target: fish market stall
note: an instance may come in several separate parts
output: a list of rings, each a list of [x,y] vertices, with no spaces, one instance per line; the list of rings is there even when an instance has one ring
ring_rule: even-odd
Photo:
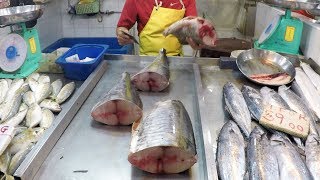
[[[119,80],[123,72],[134,74],[151,63],[155,57],[144,56],[118,55],[106,55],[101,67],[86,80],[80,88],[84,94],[77,94],[76,99],[71,99],[69,112],[63,111],[61,116],[46,135],[39,141],[35,148],[26,158],[14,175],[23,179],[103,179],[107,178],[128,179],[218,179],[218,172],[216,160],[216,156],[218,149],[218,140],[222,127],[227,130],[226,122],[231,123],[230,128],[236,125],[229,120],[235,118],[226,111],[225,94],[224,96],[225,86],[230,81],[230,88],[240,88],[244,85],[259,89],[263,86],[250,82],[234,65],[227,68],[222,68],[219,59],[203,58],[169,57],[170,67],[170,86],[162,92],[139,92],[143,107],[143,116],[148,115],[153,109],[158,101],[178,100],[183,103],[192,123],[197,155],[197,161],[187,171],[173,174],[155,174],[146,172],[133,166],[128,160],[132,132],[136,127],[128,126],[109,126],[93,120],[91,113],[93,108],[109,90],[113,88]],[[250,132],[257,123],[252,120]],[[240,130],[234,138],[240,138]],[[238,140],[244,142],[245,135],[244,138]],[[245,164],[243,156],[243,160],[241,165]],[[238,145],[244,147],[244,143]],[[241,132],[244,128],[240,126]],[[90,89],[81,89],[86,87]]]

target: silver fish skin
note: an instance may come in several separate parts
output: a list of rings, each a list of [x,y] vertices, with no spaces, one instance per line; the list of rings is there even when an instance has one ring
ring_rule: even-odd
[[[20,165],[30,151],[31,151],[33,145],[32,143],[27,146],[27,147],[20,150],[13,156],[10,162],[10,164],[8,168],[8,173],[9,175],[13,175]]]
[[[36,126],[41,122],[42,118],[42,112],[40,106],[37,104],[35,103],[31,105],[28,110],[26,116],[26,126],[30,128],[32,128]]]
[[[54,112],[60,112],[62,109],[58,103],[52,100],[48,99],[45,99],[39,104],[41,108],[45,108],[50,110]]]
[[[249,86],[244,85],[241,90],[244,98],[245,100],[252,117],[254,119],[258,121],[259,121],[263,112],[263,107],[264,107],[263,103],[263,99],[261,93],[253,88]]]
[[[318,74],[313,70],[309,64],[302,62],[301,61],[300,65],[305,73],[309,78],[317,90],[320,95],[320,78],[319,74]]]
[[[205,45],[207,48],[214,47],[217,39],[217,34],[213,25],[210,21],[201,17],[196,17],[188,16],[174,23],[164,30],[163,35],[165,36],[169,36],[167,35],[172,34],[177,37],[180,43],[183,44],[187,44],[186,38],[192,38],[192,39],[195,43]]]
[[[93,119],[99,122],[110,125],[127,125],[131,124],[135,121],[140,119],[142,116],[142,103],[139,95],[135,89],[132,85],[130,79],[130,75],[126,72],[124,72],[121,78],[113,88],[93,107],[91,111],[91,115]]]
[[[30,146],[30,144],[35,143],[38,141],[39,136],[33,129],[29,128],[20,133],[15,136],[14,137],[10,143],[8,148],[11,155],[13,155],[20,151],[22,149],[24,149]]]
[[[16,79],[14,80],[13,80],[10,86],[4,102],[5,103],[12,100],[13,97],[20,88],[24,83],[24,80],[22,79]]]
[[[49,96],[53,99],[55,99],[59,93],[62,88],[63,85],[61,79],[59,79],[55,80],[55,81],[51,83],[52,91],[51,95]]]
[[[11,118],[2,123],[3,124],[12,126],[16,127],[17,126],[23,121],[26,116],[28,109],[23,109],[25,110],[20,111],[15,115]]]
[[[29,81],[27,81],[29,85],[31,90],[34,92],[36,92],[37,88],[39,84],[35,79],[31,78],[29,79],[27,80]]]
[[[20,107],[19,108],[18,112],[25,111],[23,110],[28,109],[28,107],[25,103],[21,103]]]
[[[52,88],[50,83],[43,83],[39,84],[34,94],[35,95],[36,103],[39,103],[48,97],[49,97],[50,93],[51,95]]]
[[[33,79],[37,81],[38,81],[38,80],[40,76],[40,74],[38,73],[33,73],[31,74],[27,77],[26,81],[29,81],[29,79]]]
[[[46,108],[42,109],[42,119],[40,123],[40,127],[44,128],[45,129],[49,128],[51,125],[54,119],[54,114],[48,109],[44,109]]]
[[[271,147],[273,151],[273,154],[276,156],[278,164],[280,175],[280,180],[294,179],[295,180],[308,180],[312,179],[312,176],[309,170],[299,154],[295,149],[291,143],[291,142],[276,134],[273,134],[270,139],[271,141]]]
[[[221,130],[219,134],[218,141],[217,155],[218,169],[218,174],[221,180],[231,180],[229,179],[238,180],[243,180],[245,175],[246,170],[245,147],[245,142],[240,130],[237,125],[233,121],[229,120],[229,121],[225,123]]]
[[[13,80],[11,79],[5,79],[7,82],[9,87],[9,89],[11,85]]]
[[[1,79],[0,82],[0,104],[5,101],[6,97],[6,95],[9,89],[9,85],[7,81],[5,79]]]
[[[260,89],[261,96],[262,94],[264,104],[267,105],[267,104],[283,108],[290,110],[290,107],[288,105],[277,92],[272,89],[269,88],[265,86]]]
[[[133,124],[132,136],[130,150],[128,157],[129,162],[134,166],[145,171],[152,173],[177,173],[182,172],[190,168],[197,162],[196,155],[196,147],[192,125],[190,118],[183,104],[178,100],[166,100],[168,101],[158,102],[149,114],[144,119]]]
[[[306,153],[306,164],[310,171],[312,175],[314,180],[320,180],[320,140],[319,136],[313,135],[315,134],[310,134],[307,139],[306,142],[305,155]]]
[[[5,103],[1,112],[1,120],[4,121],[9,119],[15,115],[18,111],[22,101],[22,94],[19,90],[17,91],[16,91],[14,95],[10,101],[8,101]]]
[[[35,93],[33,91],[30,91],[26,92],[23,96],[23,101],[27,106],[31,106],[32,104],[36,103]]]
[[[39,76],[41,77],[38,78],[38,82],[39,84],[50,83],[50,77],[47,75],[43,74]]]
[[[309,108],[313,110],[319,120],[320,116],[320,96],[311,81],[308,77],[303,71],[302,69],[297,67],[296,69],[295,67],[296,73],[295,79],[292,86],[294,91],[298,93],[299,93],[300,97],[305,100]]]
[[[70,97],[73,92],[74,92],[75,88],[75,83],[73,82],[71,82],[69,83],[62,87],[62,88],[55,99],[58,104],[61,104]]]
[[[250,135],[250,138],[249,143],[247,147],[247,159],[248,165],[249,179],[252,180],[260,179],[263,180],[272,180],[279,179],[279,171],[276,157],[274,155],[270,146],[270,142],[265,131],[261,129],[261,128],[257,126],[253,130]]]
[[[278,88],[278,92],[279,94],[289,106],[292,110],[305,116],[306,118],[307,121],[308,119],[310,126],[310,134],[314,134],[318,136],[319,134],[316,127],[316,118],[313,113],[299,96],[297,95],[287,87],[283,85]]]
[[[246,139],[249,139],[249,137],[251,130],[251,116],[246,103],[243,96],[241,92],[233,83],[228,82],[224,85],[223,90],[224,98],[227,110],[239,127],[241,131],[244,135]]]
[[[169,63],[168,59],[166,55],[166,51],[165,49],[161,49],[158,55],[152,63],[133,76],[132,77],[132,82],[135,87],[139,90],[144,91],[149,91],[158,92],[162,91],[169,86],[170,73],[169,70]]]

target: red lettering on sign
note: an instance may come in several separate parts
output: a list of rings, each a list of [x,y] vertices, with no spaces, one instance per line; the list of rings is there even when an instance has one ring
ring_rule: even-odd
[[[300,114],[299,116],[299,120],[303,119],[304,121],[308,121],[305,119],[305,115]]]
[[[282,124],[284,118],[283,114],[279,113],[278,114],[277,112],[276,117],[280,119],[280,124]]]
[[[297,129],[302,132],[303,132],[303,127],[299,125],[298,124]]]
[[[295,125],[293,123],[289,123],[289,126],[293,129],[295,129]]]
[[[0,132],[3,133],[4,133],[8,130],[9,126],[3,126],[2,128],[1,126]]]

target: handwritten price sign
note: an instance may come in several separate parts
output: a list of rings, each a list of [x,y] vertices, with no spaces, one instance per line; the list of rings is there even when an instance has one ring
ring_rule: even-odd
[[[267,106],[266,106],[263,112],[260,120],[259,123],[267,127],[280,131],[284,132],[297,137],[306,138],[309,133],[309,122],[307,118],[303,115],[290,110],[285,109],[275,106],[269,105]]]

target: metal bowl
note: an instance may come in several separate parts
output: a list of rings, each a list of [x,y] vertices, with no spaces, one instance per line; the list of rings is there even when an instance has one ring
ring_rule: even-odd
[[[320,3],[318,0],[263,0],[265,3],[279,7],[284,8],[295,10],[308,10],[317,9],[317,8]]]
[[[266,50],[254,49],[250,49],[241,53],[237,58],[236,63],[240,71],[250,80],[256,83],[264,85],[274,86],[278,86],[286,84],[292,82],[295,76],[295,66],[291,63],[289,59],[275,52]],[[285,81],[264,81],[251,78],[255,75],[261,75],[263,74],[268,75],[272,75],[279,74],[284,73],[285,75],[289,75]]]
[[[0,9],[0,25],[11,25],[13,24],[25,22],[37,19],[41,17],[43,13],[43,9],[44,7],[40,5],[26,5],[24,6],[19,6]]]

